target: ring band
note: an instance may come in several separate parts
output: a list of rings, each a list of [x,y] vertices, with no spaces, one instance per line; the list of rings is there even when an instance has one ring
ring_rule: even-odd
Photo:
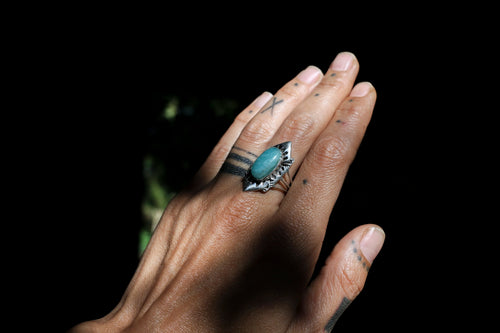
[[[243,191],[260,191],[264,193],[271,189],[275,189],[280,191],[286,193],[291,185],[291,179],[289,173],[289,169],[295,160],[291,156],[291,142],[288,141],[269,148],[259,156],[248,170],[246,174],[243,178]],[[282,187],[274,187],[279,184]]]

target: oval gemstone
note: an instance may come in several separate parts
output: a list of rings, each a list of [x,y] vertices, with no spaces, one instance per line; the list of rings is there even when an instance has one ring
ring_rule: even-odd
[[[261,180],[269,175],[276,167],[280,161],[282,153],[280,149],[275,147],[271,147],[265,151],[258,157],[254,163],[251,168],[251,173],[254,178],[258,180]]]

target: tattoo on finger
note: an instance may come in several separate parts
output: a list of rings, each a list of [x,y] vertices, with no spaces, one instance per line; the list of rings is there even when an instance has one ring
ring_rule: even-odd
[[[263,113],[267,111],[270,111],[271,116],[273,116],[274,109],[276,105],[283,102],[284,100],[285,99],[278,100],[278,102],[276,97],[273,97],[273,99],[270,106],[269,106],[260,112],[261,113]]]
[[[341,303],[337,309],[324,328],[325,331],[329,333],[332,332],[333,329],[335,325],[339,318],[345,310],[351,303],[351,299],[350,301],[347,297],[344,297]]]
[[[352,248],[352,253],[355,255],[356,259],[363,268],[368,272],[371,266],[370,265],[364,256],[363,256],[358,247],[356,247],[356,243],[353,239],[351,242]]]
[[[257,157],[257,155],[253,153],[239,147],[233,146],[231,150],[221,168],[219,172],[237,176],[241,177],[245,176],[249,168],[253,163]]]
[[[331,332],[337,321],[342,314],[352,301],[346,297],[344,297],[341,303],[338,308],[328,322],[324,328],[325,331],[329,333]],[[368,272],[370,268],[370,264],[368,262],[364,257],[358,247],[356,241],[351,240],[351,249],[352,253],[355,257],[356,261]],[[306,182],[303,183],[306,184]]]

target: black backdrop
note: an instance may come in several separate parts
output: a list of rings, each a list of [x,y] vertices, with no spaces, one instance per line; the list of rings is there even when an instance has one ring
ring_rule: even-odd
[[[142,161],[148,142],[148,131],[162,110],[165,94],[205,100],[214,96],[238,100],[243,106],[264,90],[273,92],[307,65],[313,64],[325,70],[339,51],[350,51],[356,54],[361,65],[358,81],[369,80],[377,88],[378,96],[374,116],[333,212],[320,262],[342,235],[359,224],[378,223],[386,230],[386,243],[370,272],[365,289],[337,323],[336,332],[358,331],[371,327],[378,329],[400,329],[403,323],[415,329],[441,315],[434,301],[433,286],[447,284],[436,258],[446,255],[435,231],[448,228],[440,218],[448,212],[434,210],[444,188],[443,181],[436,183],[428,175],[446,175],[437,160],[449,145],[447,139],[436,141],[436,132],[445,112],[446,99],[440,98],[456,57],[461,52],[436,42],[447,41],[442,34],[424,34],[401,16],[399,20],[385,26],[376,19],[362,27],[337,24],[334,19],[322,18],[306,29],[300,21],[293,20],[259,29],[233,31],[230,25],[192,27],[193,21],[186,21],[184,26],[169,25],[155,32],[111,29],[95,38],[87,39],[85,31],[72,36],[65,49],[52,64],[57,64],[56,84],[48,88],[50,100],[57,101],[48,120],[48,139],[43,146],[50,146],[42,162],[47,171],[44,175],[43,188],[50,188],[54,196],[41,195],[41,214],[53,222],[47,241],[48,253],[43,252],[40,269],[45,285],[35,303],[41,306],[40,316],[45,325],[64,330],[79,322],[103,316],[115,306],[125,289],[137,265],[137,235],[141,221],[140,204],[144,189],[142,177]],[[174,130],[180,133],[191,133],[191,142],[176,142],[174,133],[165,148],[167,152],[192,155],[192,165],[187,169],[176,165],[174,156],[167,170],[177,179],[188,178],[207,155],[228,124],[211,122],[201,115],[198,123],[186,123]],[[445,70],[441,67],[446,58],[449,62]],[[50,74],[50,68],[43,68],[43,74]],[[201,146],[193,146],[199,139]]]

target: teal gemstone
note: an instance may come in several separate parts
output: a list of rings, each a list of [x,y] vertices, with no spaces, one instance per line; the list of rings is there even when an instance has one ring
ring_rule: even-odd
[[[271,147],[265,151],[258,157],[254,163],[251,168],[251,173],[254,178],[258,180],[261,180],[269,175],[276,168],[279,163],[281,159],[282,152],[279,148]]]

